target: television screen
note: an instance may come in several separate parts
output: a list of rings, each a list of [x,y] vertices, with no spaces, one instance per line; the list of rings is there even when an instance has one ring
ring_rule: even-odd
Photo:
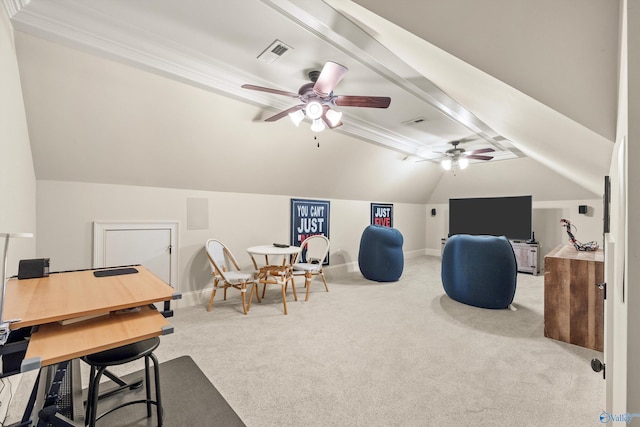
[[[521,240],[525,241],[531,239],[532,233],[532,196],[517,196],[511,197],[467,198],[449,200],[449,235],[462,234],[506,236],[510,240]]]

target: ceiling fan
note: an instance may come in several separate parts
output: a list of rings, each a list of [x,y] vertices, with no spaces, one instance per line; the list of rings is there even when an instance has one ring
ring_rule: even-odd
[[[474,139],[464,139],[448,142],[454,147],[442,153],[444,157],[440,163],[445,170],[449,170],[453,167],[458,165],[460,169],[465,169],[468,165],[469,159],[473,159],[487,161],[493,159],[493,156],[487,156],[482,154],[496,151],[492,148],[483,148],[467,152],[464,148],[458,148],[459,144],[473,140]]]
[[[392,100],[388,97],[368,96],[354,96],[336,95],[332,92],[347,72],[349,68],[331,61],[327,61],[321,71],[311,71],[307,74],[311,82],[302,85],[296,93],[247,84],[242,85],[243,88],[286,96],[299,99],[301,103],[266,119],[267,122],[272,122],[288,115],[297,126],[306,116],[312,120],[311,129],[316,132],[324,130],[326,126],[332,129],[342,125],[341,119],[342,113],[335,110],[330,107],[354,107],[387,108]]]

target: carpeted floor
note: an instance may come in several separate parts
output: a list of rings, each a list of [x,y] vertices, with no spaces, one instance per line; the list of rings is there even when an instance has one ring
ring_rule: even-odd
[[[401,280],[392,284],[367,281],[357,272],[329,278],[329,293],[325,292],[321,280],[314,279],[309,302],[295,301],[289,291],[288,316],[283,315],[279,289],[271,288],[262,304],[254,303],[248,316],[242,315],[239,293],[230,291],[228,301],[216,298],[212,312],[205,311],[209,293],[202,292],[202,305],[179,310],[171,321],[176,333],[164,337],[157,354],[167,359],[188,353],[248,426],[576,426],[601,425],[598,417],[604,406],[604,380],[590,369],[590,360],[602,353],[546,338],[543,334],[543,277],[520,273],[514,303],[518,311],[481,309],[456,302],[445,296],[440,279],[440,258],[423,256],[407,260]]]

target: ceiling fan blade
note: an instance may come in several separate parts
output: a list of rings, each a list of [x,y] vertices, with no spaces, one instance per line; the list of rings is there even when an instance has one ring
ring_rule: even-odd
[[[329,61],[325,63],[325,64],[320,74],[313,87],[313,91],[319,96],[324,97],[329,96],[334,89],[344,76],[349,69],[335,62]]]
[[[496,151],[492,148],[482,148],[484,149],[479,149],[469,152],[470,155],[481,154]]]
[[[264,120],[267,122],[271,122],[276,121],[286,116],[290,113],[300,110],[304,108],[304,104],[302,104],[292,107],[266,119]]]
[[[466,158],[480,160],[490,160],[494,158],[492,156],[476,155],[467,155]]]
[[[337,106],[357,107],[380,108],[386,108],[390,106],[391,98],[387,97],[365,96],[337,96],[331,101]]]
[[[240,87],[247,89],[248,89],[265,92],[274,94],[287,96],[295,98],[298,98],[299,96],[297,93],[289,92],[275,89],[258,86],[248,84],[244,84]]]

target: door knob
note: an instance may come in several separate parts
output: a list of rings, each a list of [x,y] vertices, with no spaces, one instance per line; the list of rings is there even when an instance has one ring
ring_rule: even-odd
[[[606,369],[606,365],[602,363],[599,359],[594,358],[591,362],[591,366],[593,371],[596,372],[601,372],[602,370],[603,375],[603,379],[605,379]]]

